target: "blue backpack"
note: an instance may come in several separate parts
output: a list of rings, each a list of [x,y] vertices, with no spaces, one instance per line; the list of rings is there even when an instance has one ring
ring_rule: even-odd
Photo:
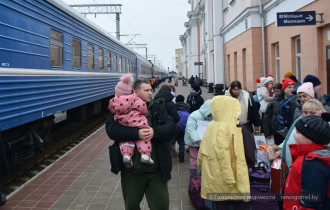
[[[180,117],[180,119],[178,123],[177,124],[179,128],[180,132],[184,133],[185,131],[186,126],[189,115],[189,112],[187,111],[178,111],[178,113]]]

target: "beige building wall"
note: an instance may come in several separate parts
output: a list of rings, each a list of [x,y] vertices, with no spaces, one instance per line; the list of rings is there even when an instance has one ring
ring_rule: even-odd
[[[317,0],[297,11],[316,11],[316,13],[324,13],[323,18],[324,22],[315,25],[303,26],[298,26],[276,27],[276,22],[265,27],[265,44],[266,66],[266,75],[270,74],[274,75],[275,82],[281,82],[286,71],[291,71],[298,77],[296,69],[296,51],[295,38],[300,37],[301,45],[301,75],[298,79],[302,82],[303,78],[308,74],[312,74],[318,77],[322,83],[322,93],[326,93],[329,85],[327,79],[326,52],[326,46],[330,46],[330,40],[327,39],[327,33],[330,33],[330,0]],[[237,80],[241,81],[243,88],[250,90],[256,90],[256,84],[255,80],[263,75],[262,64],[261,27],[252,27],[229,41],[225,43],[226,79],[227,87],[232,81]],[[280,68],[279,81],[276,81],[276,77],[274,48],[276,43],[279,43],[280,63]],[[317,20],[320,20],[320,16],[317,14]],[[229,16],[226,21],[229,22]]]
[[[330,45],[330,41],[327,38],[327,33],[330,29],[330,0],[318,0],[297,11],[316,11],[316,13],[324,13],[323,19],[324,23],[317,23],[316,25],[302,26],[278,27],[274,23],[265,28],[266,37],[267,67],[267,73],[276,75],[274,52],[273,48],[275,43],[279,43],[280,61],[280,81],[275,81],[280,83],[287,71],[292,71],[294,75],[299,76],[299,72],[297,72],[296,63],[296,48],[295,39],[300,36],[301,44],[301,76],[298,80],[302,81],[307,74],[311,74],[317,76],[321,80],[323,89],[322,92],[326,94],[328,85],[327,83],[326,56],[326,46]],[[317,20],[320,20],[320,16],[317,15]]]
[[[183,61],[182,63],[183,58],[182,60],[183,54],[183,48],[178,48],[180,49],[175,49],[175,53],[176,57],[175,56],[176,64],[176,69],[178,72],[178,74],[176,75],[181,76],[185,76],[183,70]]]
[[[226,85],[229,86],[232,81],[237,80],[242,83],[242,88],[250,90],[254,89],[255,78],[262,74],[262,59],[261,36],[261,28],[251,28],[239,36],[230,41],[225,44],[226,66]]]

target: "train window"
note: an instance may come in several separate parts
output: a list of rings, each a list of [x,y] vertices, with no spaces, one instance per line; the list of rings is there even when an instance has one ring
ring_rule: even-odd
[[[99,48],[98,52],[98,56],[99,70],[103,70],[104,68],[104,56],[103,49],[101,48]]]
[[[63,66],[63,34],[59,32],[52,30],[50,30],[50,62],[52,67],[62,68]]]
[[[123,65],[122,63],[123,68],[123,72],[126,72],[127,68],[126,70],[126,58],[123,58],[122,61]]]
[[[118,71],[121,72],[122,72],[122,64],[121,66],[122,62],[122,57],[120,56],[118,56]]]
[[[117,56],[118,55],[114,54],[114,72],[117,72]]]
[[[112,64],[111,59],[111,52],[108,52],[107,55],[107,71],[109,71],[110,73],[111,69],[111,62]]]
[[[87,62],[88,70],[93,70],[94,68],[94,46],[90,44],[88,44],[87,47]]]
[[[122,62],[121,65],[122,70],[120,71],[125,72],[125,58],[122,57],[121,62]]]
[[[129,59],[126,59],[126,71],[129,72],[130,72],[129,67]]]
[[[75,69],[81,69],[81,44],[79,40],[72,39],[72,68]]]
[[[130,65],[131,63],[130,70],[133,74],[133,68],[134,64],[132,59],[131,61]]]

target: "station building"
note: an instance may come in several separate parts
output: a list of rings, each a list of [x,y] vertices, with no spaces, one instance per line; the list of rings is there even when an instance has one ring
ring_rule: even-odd
[[[177,48],[179,49],[175,49],[175,62],[176,62],[175,66],[177,71],[177,75],[180,77],[185,76],[183,73],[183,48]]]
[[[281,82],[286,72],[291,71],[301,83],[306,74],[312,74],[318,77],[322,83],[322,93],[330,93],[330,0],[248,0],[244,1],[228,0],[188,0],[192,10],[187,13],[189,21],[185,23],[186,31],[180,38],[183,48],[183,72],[188,78],[192,75],[202,75],[215,89],[215,94],[221,94],[225,86],[229,85],[233,80],[239,80],[244,88],[252,91],[256,89],[256,78],[270,74],[274,76],[275,82]],[[315,11],[316,25],[291,26],[277,26],[277,13],[284,12],[302,12],[305,11]],[[195,65],[195,62],[203,62],[203,65]],[[306,22],[310,20],[309,16]]]

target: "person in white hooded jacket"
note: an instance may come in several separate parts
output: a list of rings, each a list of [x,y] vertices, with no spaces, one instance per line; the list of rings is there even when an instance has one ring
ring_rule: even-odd
[[[211,100],[210,99],[205,101],[203,105],[197,110],[191,113],[187,121],[184,138],[185,144],[189,146],[190,160],[189,168],[190,170],[190,178],[197,175],[197,159],[199,147],[201,141],[201,137],[199,135],[197,131],[197,124],[198,120],[205,121],[210,121],[214,118],[212,118],[210,104]]]
[[[262,77],[256,80],[258,82],[257,87],[257,92],[258,100],[260,104],[260,111],[262,114],[266,112],[266,109],[269,103],[274,97],[272,92],[273,82],[273,78],[269,76],[267,77]]]
[[[258,103],[254,102],[252,98],[249,93],[245,90],[243,90],[240,82],[236,80],[231,83],[230,87],[225,93],[226,96],[229,96],[235,98],[240,102],[241,108],[241,113],[239,117],[238,118],[241,124],[245,126],[249,131],[252,135],[252,133],[260,131],[261,122],[260,120],[259,109],[260,107]]]
[[[263,77],[259,78],[256,80],[258,84],[257,85],[257,97],[260,104],[260,108],[259,113],[261,117],[261,124],[263,125],[264,123],[264,117],[267,107],[270,102],[274,97],[272,90],[273,86],[273,77],[271,76],[266,76],[268,77]],[[263,132],[263,127],[261,128],[261,132]]]

